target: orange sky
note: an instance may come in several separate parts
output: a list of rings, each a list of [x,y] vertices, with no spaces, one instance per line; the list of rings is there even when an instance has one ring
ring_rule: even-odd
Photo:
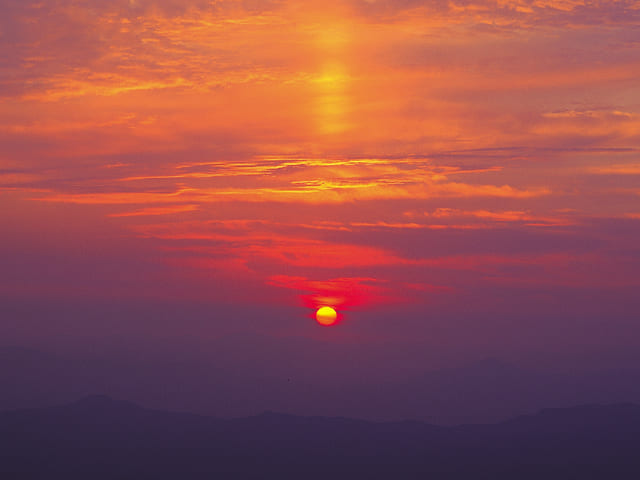
[[[5,258],[0,293],[11,296],[153,296],[297,305],[303,320],[309,308],[324,303],[364,312],[386,305],[408,305],[420,316],[437,303],[467,301],[481,308],[499,306],[515,287],[534,305],[546,289],[588,289],[600,292],[639,288],[640,171],[640,2],[559,0],[430,1],[342,0],[293,2],[285,0],[144,0],[39,2],[10,0],[0,6],[0,216],[7,233],[0,242]],[[567,300],[570,311],[583,309],[579,301]]]

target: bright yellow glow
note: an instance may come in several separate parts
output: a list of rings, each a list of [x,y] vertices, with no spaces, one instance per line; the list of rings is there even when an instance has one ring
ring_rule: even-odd
[[[338,62],[330,62],[325,65],[320,75],[314,79],[317,94],[316,109],[316,113],[319,123],[318,128],[321,133],[330,134],[343,132],[349,128],[348,122],[346,117],[351,100],[347,89],[350,83],[350,78],[344,65]]]
[[[325,326],[329,326],[335,324],[337,317],[336,311],[332,308],[327,306],[323,306],[317,310],[316,315],[316,319],[318,323]]]

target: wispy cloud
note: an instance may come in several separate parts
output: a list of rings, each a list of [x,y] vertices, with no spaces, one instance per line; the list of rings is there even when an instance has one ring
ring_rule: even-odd
[[[577,287],[633,284],[627,265],[637,265],[637,252],[627,242],[636,227],[640,140],[640,107],[637,103],[640,72],[639,4],[631,1],[591,2],[575,0],[487,0],[457,1],[389,0],[269,1],[141,0],[44,2],[7,0],[0,7],[0,194],[9,205],[0,220],[11,227],[26,224],[17,217],[48,219],[52,212],[63,212],[56,226],[79,214],[118,230],[132,246],[145,245],[181,275],[208,272],[251,280],[254,290],[272,288],[298,292],[310,305],[349,290],[360,305],[408,297],[429,299],[446,288],[470,295],[486,282],[527,286],[555,283]],[[40,245],[53,256],[54,246]]]

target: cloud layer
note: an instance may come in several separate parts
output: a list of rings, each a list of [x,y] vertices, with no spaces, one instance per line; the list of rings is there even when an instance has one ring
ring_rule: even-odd
[[[640,236],[640,34],[640,2],[559,0],[429,1],[347,0],[330,2],[162,0],[32,2],[8,0],[0,6],[0,180],[1,220],[10,233],[0,240],[3,253],[0,291],[9,296],[96,296],[123,294],[147,298],[174,295],[201,301],[270,302],[310,309],[327,302],[355,311],[373,311],[384,306],[409,306],[418,318],[434,310],[459,312],[462,302],[489,316],[510,315],[515,310],[566,301],[561,310],[573,314],[611,308],[639,285],[640,250],[632,239]],[[577,291],[592,299],[583,304]]]

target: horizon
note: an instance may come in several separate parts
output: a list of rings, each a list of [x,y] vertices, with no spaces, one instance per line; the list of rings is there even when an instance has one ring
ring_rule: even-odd
[[[296,359],[297,352],[283,352],[281,344],[265,344],[258,362],[277,352],[282,356],[280,364],[263,364],[259,371],[250,363],[233,365],[235,357],[219,351],[214,355],[175,358],[161,352],[152,357],[142,354],[132,357],[108,355],[66,355],[16,347],[0,347],[0,381],[5,387],[0,400],[0,409],[37,408],[66,404],[92,394],[103,394],[158,410],[187,412],[226,419],[254,416],[266,410],[305,417],[343,417],[378,422],[417,421],[446,426],[477,423],[496,423],[549,408],[569,408],[586,404],[640,403],[640,367],[630,364],[622,368],[582,369],[535,369],[494,358],[488,358],[438,369],[421,368],[398,375],[394,369],[372,375],[370,364],[344,370],[339,378],[335,378],[314,367],[312,360],[319,353],[309,350],[313,343],[302,346],[309,356],[306,360]],[[295,368],[287,367],[297,361]]]
[[[550,409],[497,424],[440,427],[417,422],[373,423],[343,418],[306,418],[270,413],[247,418],[223,420],[185,413],[172,413],[146,409],[133,404],[102,397],[92,397],[64,406],[0,413],[0,430],[7,432],[11,438],[0,437],[0,470],[7,474],[19,474],[21,478],[112,478],[139,478],[146,475],[155,478],[201,478],[205,475],[224,474],[226,478],[263,478],[268,475],[283,478],[379,478],[437,475],[442,478],[458,479],[477,478],[478,473],[495,478],[533,478],[565,479],[568,473],[577,478],[634,478],[640,467],[637,451],[640,443],[640,405],[631,404]]]
[[[408,419],[392,420],[376,420],[338,416],[308,415],[300,415],[270,410],[265,410],[251,415],[236,417],[222,417],[185,411],[173,411],[153,408],[120,398],[115,398],[110,395],[101,393],[94,393],[78,398],[74,401],[42,407],[36,407],[12,409],[1,409],[0,413],[10,414],[23,411],[54,411],[61,408],[66,409],[80,406],[94,409],[105,408],[111,408],[115,406],[126,406],[136,409],[195,417],[201,417],[230,422],[237,420],[242,420],[273,416],[277,417],[328,420],[343,420],[375,424],[400,424],[415,423],[429,426],[454,429],[458,427],[473,426],[486,426],[506,424],[516,420],[538,417],[552,413],[562,413],[567,412],[571,413],[600,410],[604,411],[625,408],[636,408],[640,413],[640,403],[632,402],[604,403],[587,403],[578,405],[559,407],[545,407],[531,413],[523,414],[492,422],[445,425],[431,424],[423,420]]]

